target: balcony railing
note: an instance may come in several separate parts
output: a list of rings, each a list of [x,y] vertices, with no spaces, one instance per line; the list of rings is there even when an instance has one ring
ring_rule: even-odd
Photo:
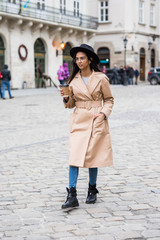
[[[15,15],[21,15],[21,16],[33,18],[52,22],[61,23],[79,27],[91,29],[97,29],[98,25],[98,18],[86,15],[80,14],[78,15],[80,16],[75,16],[74,12],[70,11],[65,11],[60,9],[47,6],[43,6],[44,9],[38,9],[38,5],[34,3],[28,3],[27,7],[23,8],[23,7],[27,1],[26,0],[18,1],[18,3],[12,3],[11,4],[9,0],[0,0],[0,12],[3,12]],[[21,6],[23,9],[21,11]]]

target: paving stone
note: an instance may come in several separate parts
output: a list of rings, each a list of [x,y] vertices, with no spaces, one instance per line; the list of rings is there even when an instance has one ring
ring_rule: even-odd
[[[0,239],[5,240],[72,240],[94,240],[98,239],[111,240],[160,240],[160,234],[160,206],[159,195],[160,183],[159,179],[160,165],[159,158],[160,152],[158,142],[160,142],[160,106],[156,103],[160,102],[159,86],[152,86],[142,83],[137,86],[125,86],[116,85],[111,87],[115,100],[113,112],[109,118],[110,131],[112,139],[114,159],[114,166],[109,168],[99,168],[97,186],[99,191],[97,203],[93,205],[85,204],[88,187],[88,169],[80,169],[77,187],[80,208],[70,211],[62,211],[61,206],[66,199],[66,186],[68,186],[69,128],[69,117],[72,110],[65,109],[58,91],[54,88],[41,89],[13,90],[14,97],[13,101],[0,101],[1,116],[0,121],[0,139],[2,139],[0,146],[0,215]]]
[[[148,209],[152,207],[147,204],[136,204],[128,206],[133,210],[139,210]]]
[[[126,216],[132,216],[133,215],[132,212],[128,211],[116,211],[112,213],[114,214],[112,215],[119,216],[123,216],[121,217]]]
[[[6,240],[25,240],[25,237],[4,237],[1,239]]]
[[[155,230],[156,229],[152,230],[147,230],[142,232],[142,235],[146,238],[150,238],[153,237],[151,238],[158,237],[159,237],[160,240],[160,230],[159,229]]]
[[[159,237],[155,237],[157,238],[154,237],[152,238],[147,238],[147,240],[159,240]]]
[[[101,234],[97,236],[96,235],[92,235],[85,237],[85,240],[100,240],[98,239],[105,240],[114,240],[115,239],[112,235],[106,234]]]
[[[32,235],[27,237],[26,236],[26,240],[51,240],[53,239],[47,236],[40,236]]]

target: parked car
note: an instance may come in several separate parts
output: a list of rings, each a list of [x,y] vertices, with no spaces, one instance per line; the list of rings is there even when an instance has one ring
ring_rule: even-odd
[[[151,85],[155,85],[160,84],[160,67],[155,67],[157,68],[151,68],[149,72],[148,73],[148,81],[149,81]]]
[[[113,69],[106,69],[106,75],[109,79],[110,84],[113,84],[113,75],[114,77]],[[120,77],[119,73],[118,73],[116,81],[116,84],[120,84]]]

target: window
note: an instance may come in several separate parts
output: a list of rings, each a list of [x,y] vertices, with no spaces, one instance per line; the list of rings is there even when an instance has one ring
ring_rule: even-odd
[[[60,13],[65,14],[66,14],[66,0],[60,0]]]
[[[155,5],[151,4],[150,9],[150,25],[153,26],[155,25]]]
[[[16,0],[8,0],[9,3],[13,3],[16,4]]]
[[[38,0],[37,3],[37,9],[44,10],[45,10],[45,0]]]
[[[108,1],[100,1],[100,14],[99,21],[102,22],[107,22],[109,18],[108,15]]]
[[[143,25],[144,21],[144,2],[140,0],[139,3],[139,23],[142,23]]]
[[[80,14],[79,11],[79,1],[74,1],[74,16],[78,16],[78,18]]]

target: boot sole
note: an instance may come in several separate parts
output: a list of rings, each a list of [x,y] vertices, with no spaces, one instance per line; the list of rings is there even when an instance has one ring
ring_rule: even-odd
[[[84,203],[88,204],[92,204],[96,203],[97,199],[95,201],[89,202],[87,201]]]
[[[78,205],[76,206],[74,206],[66,208],[62,208],[63,211],[70,211],[74,209],[76,209],[80,206]]]

